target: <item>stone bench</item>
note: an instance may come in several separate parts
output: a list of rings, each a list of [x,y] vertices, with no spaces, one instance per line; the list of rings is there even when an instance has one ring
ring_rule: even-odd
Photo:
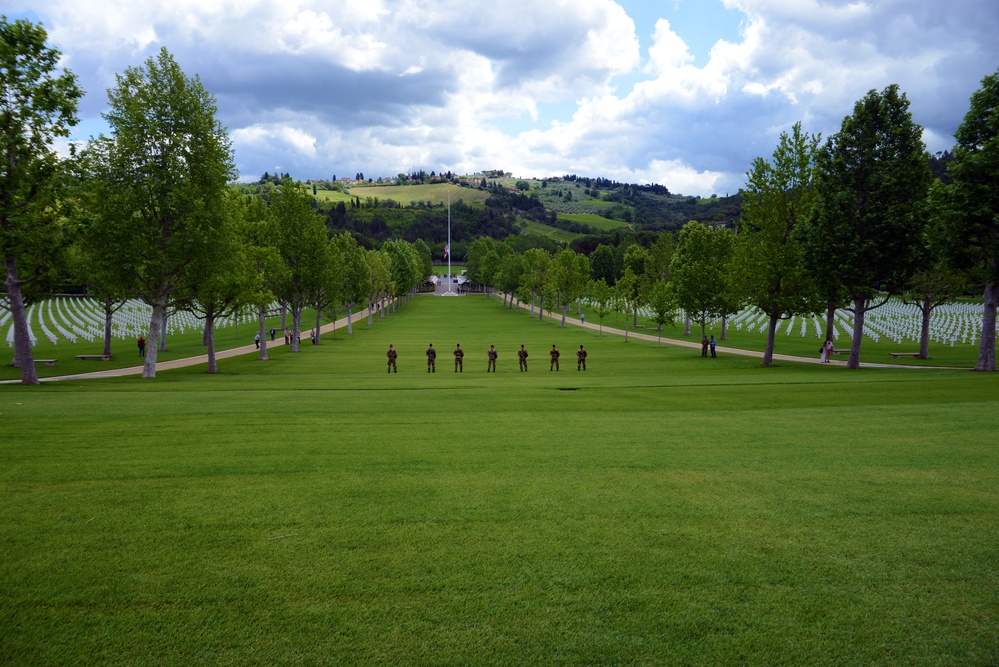
[[[99,359],[105,361],[109,361],[112,355],[96,354],[98,355],[76,355],[75,358],[82,360],[95,360]]]

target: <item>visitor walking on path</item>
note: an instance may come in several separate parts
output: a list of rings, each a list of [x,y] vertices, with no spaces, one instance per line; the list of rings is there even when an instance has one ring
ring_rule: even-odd
[[[711,357],[716,359],[716,338],[712,335],[709,342],[710,348]]]
[[[138,354],[141,357],[145,357],[145,353],[146,341],[144,337],[140,335],[137,340]]]

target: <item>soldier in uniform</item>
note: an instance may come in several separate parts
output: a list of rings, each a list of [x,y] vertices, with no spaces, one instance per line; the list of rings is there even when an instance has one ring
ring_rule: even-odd
[[[518,353],[520,371],[525,372],[528,370],[527,365],[527,361],[528,353],[523,344],[522,344]]]
[[[559,360],[560,352],[556,348],[555,344],[553,344],[550,354],[551,361],[550,366],[550,371],[552,370],[559,371]]]
[[[581,370],[586,371],[586,359],[587,353],[582,344],[577,352],[577,371]]]
[[[456,344],[456,348],[453,352],[455,359],[455,372],[463,372],[463,361],[464,351],[461,349],[460,344]]]
[[[496,362],[498,355],[497,351],[495,349],[494,345],[491,345],[487,353],[488,356],[487,373],[491,371],[495,373],[496,371]]]
[[[426,352],[428,369],[428,373],[436,372],[435,366],[435,362],[437,354],[431,342]]]
[[[397,356],[397,351],[394,349],[392,344],[390,344],[387,352],[388,366],[388,373],[397,372],[396,362]]]

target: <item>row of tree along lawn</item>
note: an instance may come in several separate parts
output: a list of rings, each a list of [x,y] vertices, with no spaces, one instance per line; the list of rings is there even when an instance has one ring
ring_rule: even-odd
[[[52,151],[53,138],[69,134],[81,94],[71,73],[58,70],[59,52],[46,46],[45,30],[29,21],[0,19],[0,97],[16,101],[0,131],[0,252],[4,261],[6,296],[14,324],[16,354],[24,383],[37,384],[24,305],[70,277],[112,308],[127,297],[138,297],[152,306],[144,377],[155,377],[157,344],[164,315],[177,307],[197,310],[204,317],[211,358],[213,320],[245,304],[257,304],[263,330],[266,304],[278,300],[292,310],[295,351],[303,308],[315,307],[318,320],[365,304],[374,311],[384,302],[394,308],[431,274],[432,245],[443,241],[440,210],[435,219],[378,240],[331,224],[329,214],[319,209],[310,189],[285,177],[264,195],[239,192],[230,139],[216,117],[216,102],[197,77],[188,78],[165,49],[139,67],[126,69],[108,92],[108,136],[100,135],[67,160]],[[771,160],[756,159],[748,175],[738,235],[721,225],[690,222],[678,233],[623,232],[581,252],[513,234],[516,216],[525,209],[546,215],[533,196],[517,191],[474,214],[460,204],[452,214],[452,230],[465,238],[469,279],[563,314],[571,302],[587,294],[600,311],[617,303],[636,320],[639,308],[649,307],[662,327],[679,307],[703,327],[708,318],[734,312],[747,302],[758,306],[771,316],[770,356],[775,323],[782,318],[841,305],[853,309],[857,326],[848,366],[858,366],[864,314],[891,294],[907,290],[929,308],[970,283],[984,288],[985,300],[979,369],[995,370],[995,319],[999,257],[997,181],[999,75],[987,76],[956,136],[958,141],[947,169],[951,183],[933,182],[919,127],[911,120],[906,97],[893,86],[869,93],[824,144],[797,127],[782,136]],[[355,201],[354,211],[374,210]]]

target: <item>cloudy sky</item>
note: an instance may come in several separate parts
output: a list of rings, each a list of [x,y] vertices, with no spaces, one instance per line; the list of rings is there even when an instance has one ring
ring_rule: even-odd
[[[502,2],[414,0],[3,0],[7,17],[40,20],[87,92],[80,110],[79,140],[107,131],[101,117],[114,76],[166,47],[189,75],[197,74],[217,98],[221,122],[230,130],[241,180],[255,180],[264,172],[289,172],[298,179],[390,175],[417,169],[471,173],[485,169],[505,169],[522,178],[572,173],[640,183],[657,182],[680,194],[735,193],[753,157],[772,153],[779,134],[799,120],[809,132],[834,133],[865,92],[897,82],[908,96],[930,152],[947,149],[981,79],[999,67],[999,2],[986,0],[506,0]]]

